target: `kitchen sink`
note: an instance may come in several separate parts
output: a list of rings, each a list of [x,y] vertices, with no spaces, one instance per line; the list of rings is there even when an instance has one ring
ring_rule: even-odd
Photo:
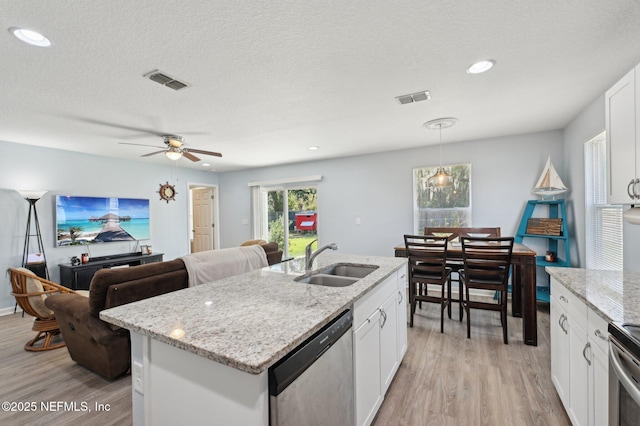
[[[378,269],[378,265],[365,265],[343,264],[337,264],[321,271],[322,274],[325,274],[338,276],[359,278],[363,278],[371,273],[375,270]]]
[[[353,284],[359,280],[356,278],[352,278],[340,276],[322,274],[318,273],[307,277],[296,279],[297,282],[319,285],[331,287],[345,287]]]
[[[294,280],[298,282],[325,286],[334,287],[345,287],[353,284],[371,273],[379,267],[376,265],[359,265],[343,263],[339,263],[326,268],[312,275],[299,277]]]

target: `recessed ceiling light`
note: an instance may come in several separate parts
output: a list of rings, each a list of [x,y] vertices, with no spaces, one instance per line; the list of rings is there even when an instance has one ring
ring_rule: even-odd
[[[319,150],[319,147],[317,146],[309,146],[308,149],[311,150]]]
[[[495,60],[484,60],[476,62],[467,68],[466,72],[470,74],[477,74],[485,72],[492,68],[495,64]]]
[[[39,47],[48,47],[52,45],[52,42],[47,38],[41,34],[35,31],[27,29],[14,27],[9,30],[15,37],[24,42],[31,45]]]
[[[202,166],[204,167],[208,167],[211,165],[208,163],[203,163]]]

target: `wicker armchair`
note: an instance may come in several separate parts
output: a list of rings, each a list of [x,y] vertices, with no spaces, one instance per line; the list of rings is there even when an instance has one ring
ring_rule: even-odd
[[[42,351],[60,348],[65,346],[64,341],[54,343],[53,338],[60,334],[59,326],[55,318],[54,312],[45,306],[44,301],[49,295],[63,293],[75,293],[74,291],[60,285],[39,277],[29,270],[25,268],[9,268],[8,270],[12,287],[12,294],[23,311],[35,318],[32,329],[37,333],[36,337],[26,343],[24,348],[28,351]]]

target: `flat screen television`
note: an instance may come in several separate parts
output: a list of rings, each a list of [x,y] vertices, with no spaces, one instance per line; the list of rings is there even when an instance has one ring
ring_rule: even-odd
[[[106,197],[89,197],[56,195],[56,224],[57,236],[56,245],[60,247],[64,246],[124,241],[146,240],[150,238],[149,199],[141,199]]]

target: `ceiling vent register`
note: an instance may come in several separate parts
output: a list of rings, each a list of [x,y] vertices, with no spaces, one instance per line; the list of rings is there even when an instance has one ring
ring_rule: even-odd
[[[186,88],[190,86],[190,84],[180,81],[172,77],[165,73],[158,70],[154,70],[144,75],[144,77],[150,79],[150,80],[170,88],[174,90],[180,90]]]
[[[423,92],[412,93],[414,94],[403,95],[396,97],[396,100],[402,105],[428,100],[430,99],[430,91],[421,91]]]

